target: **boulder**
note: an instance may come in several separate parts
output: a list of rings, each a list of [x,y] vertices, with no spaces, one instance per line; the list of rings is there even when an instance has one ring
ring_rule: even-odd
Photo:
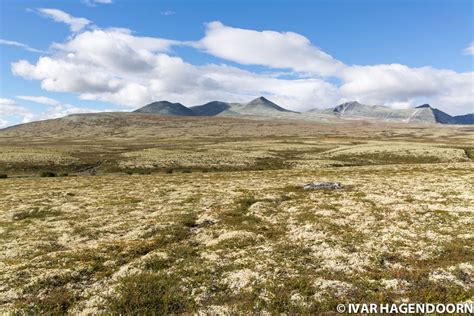
[[[337,182],[313,182],[305,184],[304,184],[303,188],[306,189],[342,189],[343,187],[341,183]]]

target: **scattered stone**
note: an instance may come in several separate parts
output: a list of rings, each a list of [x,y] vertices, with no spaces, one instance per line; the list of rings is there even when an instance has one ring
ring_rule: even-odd
[[[215,224],[215,221],[210,219],[204,219],[196,221],[196,224],[198,228],[201,228],[211,226]]]
[[[313,182],[305,184],[304,184],[303,188],[306,189],[342,189],[343,187],[341,183],[337,182]]]
[[[459,271],[459,276],[460,280],[466,283],[470,283],[471,281],[471,279],[469,273],[466,272],[462,270]]]

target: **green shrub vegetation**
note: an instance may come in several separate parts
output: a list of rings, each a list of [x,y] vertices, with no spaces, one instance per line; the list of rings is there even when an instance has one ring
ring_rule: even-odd
[[[39,174],[40,177],[57,177],[57,173],[50,171],[41,171]]]

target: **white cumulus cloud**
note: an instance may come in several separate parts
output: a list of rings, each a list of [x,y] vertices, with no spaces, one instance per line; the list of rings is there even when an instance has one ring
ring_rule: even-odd
[[[298,72],[307,72],[312,74],[326,76],[336,74],[340,68],[344,66],[343,63],[335,59],[315,46],[305,37],[299,34],[291,32],[259,31],[237,28],[226,26],[219,22],[215,21],[207,24],[205,37],[198,42],[196,46],[215,56],[242,64],[253,65],[262,65],[274,68],[288,68]]]
[[[65,51],[53,56],[41,57],[34,65],[24,59],[12,64],[12,72],[26,79],[40,80],[42,88],[49,91],[78,93],[81,99],[104,101],[136,108],[155,100],[166,99],[182,102],[189,105],[206,102],[210,100],[246,101],[260,94],[270,96],[276,101],[290,105],[295,109],[303,109],[313,107],[317,104],[323,106],[330,106],[338,101],[336,86],[317,78],[293,80],[275,77],[271,75],[254,73],[230,66],[212,64],[201,66],[196,66],[186,62],[182,59],[158,51],[166,48],[159,45],[160,41],[148,42],[141,38],[127,35],[127,44],[117,41],[110,41],[110,46],[103,41],[104,47],[93,45],[81,45],[82,41],[76,38],[86,34],[93,39],[98,31],[103,38],[113,37],[114,30],[104,30],[83,33],[65,43],[60,47]],[[117,44],[121,45],[122,50],[115,48]]]
[[[66,43],[52,45],[54,47],[70,54],[69,57],[82,62],[86,62],[92,65],[104,66],[116,72],[145,72],[154,67],[155,57],[154,53],[168,51],[170,46],[176,43],[176,41],[149,37],[141,37],[133,36],[130,30],[124,29],[113,28],[111,29],[87,31],[79,34]]]

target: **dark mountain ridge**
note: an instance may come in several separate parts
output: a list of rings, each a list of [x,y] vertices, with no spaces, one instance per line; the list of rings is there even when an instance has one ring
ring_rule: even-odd
[[[159,102],[154,102],[132,112],[140,113],[155,114],[163,115],[182,116],[193,116],[196,114],[192,110],[186,107],[180,103],[173,103],[166,101],[157,101]]]

